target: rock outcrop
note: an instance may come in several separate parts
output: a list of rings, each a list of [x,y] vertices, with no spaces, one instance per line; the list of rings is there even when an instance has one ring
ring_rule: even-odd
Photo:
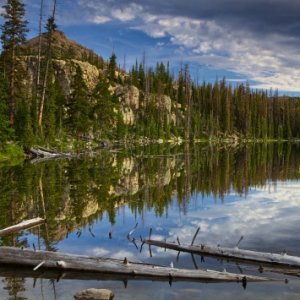
[[[75,300],[112,300],[114,297],[114,295],[112,291],[111,290],[103,289],[98,289],[93,288],[85,290],[84,290],[75,294],[74,297]]]

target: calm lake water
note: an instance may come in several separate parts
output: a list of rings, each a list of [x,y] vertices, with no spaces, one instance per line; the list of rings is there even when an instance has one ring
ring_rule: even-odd
[[[198,226],[202,228],[195,242],[234,247],[243,234],[240,248],[281,253],[285,249],[290,255],[300,255],[300,144],[263,144],[249,145],[232,149],[201,144],[191,147],[151,146],[111,152],[104,151],[96,155],[78,159],[49,161],[36,163],[25,162],[22,166],[0,167],[0,229],[37,216],[48,218],[48,225],[1,239],[0,245],[33,247],[79,254],[116,258],[168,265],[172,262],[175,267],[195,269],[194,267],[259,275],[256,267],[230,262],[196,256],[194,262],[190,254],[181,253],[177,258],[177,252],[151,247],[152,258],[146,245],[140,253],[139,236],[148,237],[149,229],[153,228],[152,238],[174,241],[179,237],[181,243],[190,243]],[[274,273],[263,274],[280,281],[265,283],[249,283],[245,290],[240,283],[186,283],[174,282],[170,287],[169,282],[89,280],[57,280],[23,278],[16,272],[9,277],[3,277],[4,268],[0,267],[0,299],[72,299],[76,292],[86,288],[109,288],[115,293],[115,299],[254,299],[300,299],[300,279]],[[125,237],[137,222],[138,226],[133,235],[137,240],[138,249]],[[287,277],[288,283],[283,282]]]

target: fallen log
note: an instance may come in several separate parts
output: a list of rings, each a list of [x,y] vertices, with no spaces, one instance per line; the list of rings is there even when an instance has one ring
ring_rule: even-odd
[[[33,147],[29,149],[30,154],[35,158],[50,158],[65,157],[69,157],[73,155],[69,153],[64,153],[52,150],[46,149],[41,147],[35,148],[34,149]]]
[[[216,246],[204,245],[205,244],[197,245],[186,245],[173,242],[160,241],[148,239],[141,241],[145,244],[156,246],[167,249],[170,249],[182,252],[187,252],[202,255],[206,255],[216,257],[242,261],[249,263],[261,263],[271,265],[275,265],[279,266],[288,267],[300,268],[300,257],[287,255],[286,253],[281,254],[262,252],[240,249],[238,247],[232,248]]]
[[[209,283],[221,283],[226,280],[213,279],[191,278],[184,278],[186,277],[179,278],[177,277],[171,278],[168,276],[152,276],[133,274],[128,274],[108,273],[80,271],[69,270],[51,269],[41,268],[35,271],[30,267],[20,267],[16,266],[0,265],[0,277],[13,278],[23,278],[46,279],[52,279],[57,281],[62,280],[76,280],[93,281],[97,280],[106,281],[120,281],[124,282],[133,281],[143,281],[148,280],[154,282],[168,282],[172,283],[179,282],[186,282]],[[231,282],[245,282],[245,280],[234,280]],[[269,279],[262,282],[274,281]]]
[[[45,223],[45,220],[41,218],[37,217],[39,218],[36,218],[29,220],[22,221],[21,223],[8,227],[4,229],[0,230],[0,237],[3,236],[7,235],[23,230],[35,227]]]
[[[0,247],[0,265],[24,267],[34,268],[36,270],[55,270],[64,273],[72,272],[84,274],[87,273],[93,273],[95,278],[101,274],[105,276],[115,275],[124,277],[156,280],[179,281],[202,281],[239,282],[253,282],[272,281],[272,279],[263,277],[225,272],[220,272],[209,270],[197,270],[179,269],[141,263],[129,262],[126,258],[124,260],[97,258],[79,255],[75,255],[45,251],[34,251],[30,249],[22,249],[11,247]]]

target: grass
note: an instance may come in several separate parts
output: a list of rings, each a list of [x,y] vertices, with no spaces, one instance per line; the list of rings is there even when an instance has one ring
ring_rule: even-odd
[[[14,143],[8,143],[4,145],[1,145],[0,148],[0,162],[1,164],[5,164],[14,165],[22,163],[25,157],[25,154],[22,147]]]

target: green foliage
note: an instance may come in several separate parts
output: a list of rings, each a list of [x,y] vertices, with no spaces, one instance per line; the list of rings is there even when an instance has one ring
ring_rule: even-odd
[[[7,105],[8,91],[8,84],[6,79],[3,74],[1,74],[0,81],[0,151],[4,149],[1,149],[4,144],[4,142],[9,140],[12,139],[13,135],[13,129],[9,127],[8,109]]]
[[[22,147],[16,144],[12,143],[5,143],[4,145],[3,143],[0,152],[0,162],[10,163],[8,164],[10,165],[18,164],[22,163],[25,156],[24,152]]]
[[[19,100],[19,91],[20,89],[22,76],[24,75],[24,71],[18,59],[17,58],[19,46],[25,42],[25,35],[28,30],[27,25],[28,21],[24,20],[25,11],[24,4],[18,0],[7,0],[7,3],[3,7],[4,10],[3,17],[5,21],[0,27],[2,32],[1,37],[3,51],[1,56],[3,60],[3,68],[8,80],[8,105],[10,126],[14,127],[14,118],[17,108],[17,100]]]
[[[19,104],[18,109],[16,115],[16,134],[17,140],[21,142],[22,145],[26,148],[28,148],[35,144],[35,136],[33,133],[32,119],[30,113],[30,107],[29,107],[27,99],[25,99]]]
[[[93,125],[94,131],[98,137],[106,137],[110,136],[114,128],[115,123],[116,119],[116,114],[114,111],[114,102],[116,102],[115,97],[110,93],[109,88],[109,83],[105,77],[101,77],[98,82],[93,92],[92,97],[94,105],[93,104],[92,115]]]
[[[74,135],[78,137],[89,133],[91,126],[90,114],[91,112],[91,104],[88,89],[83,79],[82,69],[78,66],[77,66],[75,75],[72,82],[71,87],[72,92],[71,93],[69,99],[68,109],[67,124],[69,131],[73,133]]]
[[[40,101],[41,92],[37,86],[24,86],[24,79],[27,75],[19,62],[20,46],[25,40],[27,29],[27,23],[24,19],[25,10],[21,0],[8,0],[4,8],[4,23],[1,27],[3,50],[1,56],[0,101],[0,143],[4,144],[15,137],[26,148],[36,142],[46,145],[64,145],[71,134],[70,141],[76,139],[79,147],[81,146],[80,139],[89,137],[115,139],[147,137],[153,139],[169,139],[175,136],[180,136],[186,140],[197,139],[210,139],[215,141],[258,140],[291,140],[300,138],[300,98],[279,97],[278,92],[255,91],[251,90],[249,84],[238,84],[234,87],[223,79],[210,83],[200,83],[192,82],[188,65],[182,66],[177,76],[170,74],[170,65],[160,62],[151,68],[146,67],[146,57],[141,63],[137,61],[128,74],[116,76],[118,69],[116,56],[113,52],[105,69],[103,60],[93,52],[84,48],[79,54],[83,60],[104,69],[94,89],[88,88],[81,69],[75,62],[69,62],[76,67],[76,73],[71,80],[70,96],[66,99],[58,75],[51,62],[51,53],[49,45],[57,39],[65,38],[62,33],[53,34],[56,29],[54,19],[50,17],[46,26],[47,32],[43,34],[43,44],[48,49],[42,49],[42,56],[48,56],[48,60],[42,60],[41,76],[49,69],[49,74],[45,89],[45,102]],[[63,49],[53,47],[53,56],[69,59],[77,55],[77,47],[73,44]],[[132,84],[139,89],[138,105],[129,105],[132,89]],[[130,87],[125,92],[126,103],[119,102],[123,95],[116,95],[114,90],[123,91],[117,86],[125,83]],[[124,124],[123,115],[125,111],[133,114],[134,123]],[[22,54],[36,54],[36,49],[24,48]],[[44,103],[42,118],[38,118],[38,113]],[[49,68],[45,66],[45,62],[50,62]],[[43,121],[39,125],[38,119]]]
[[[2,24],[0,28],[2,32],[1,36],[2,46],[4,51],[11,53],[11,50],[17,46],[23,44],[25,41],[25,35],[28,31],[27,26],[28,21],[24,20],[25,13],[25,9],[24,5],[21,1],[17,0],[7,0],[7,3],[2,7],[5,11],[2,16],[4,17],[5,21],[3,25]]]
[[[116,82],[116,74],[115,74],[117,70],[117,58],[115,54],[116,53],[112,53],[112,57],[111,55],[108,66],[108,76],[109,80],[113,83],[114,82]]]

